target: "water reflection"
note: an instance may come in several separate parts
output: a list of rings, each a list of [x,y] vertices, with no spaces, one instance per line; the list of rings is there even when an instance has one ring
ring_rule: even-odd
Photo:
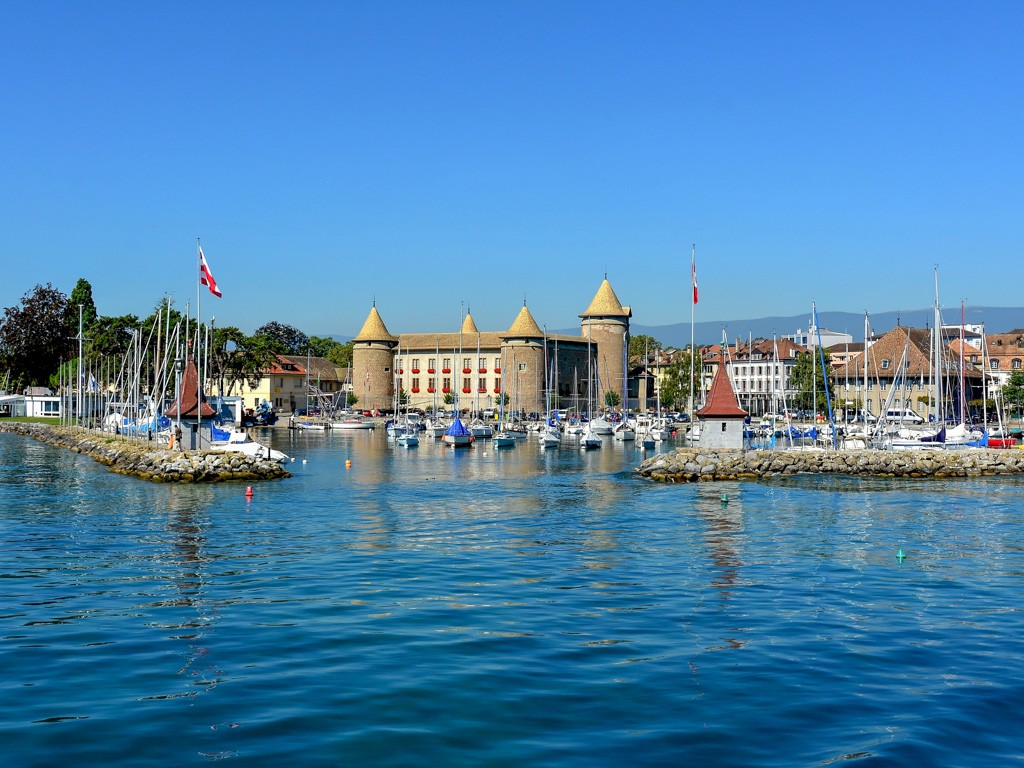
[[[165,529],[169,537],[162,542],[168,548],[164,556],[157,555],[174,596],[150,606],[158,609],[158,615],[168,615],[168,620],[151,624],[161,630],[170,630],[169,639],[183,642],[185,646],[181,653],[183,660],[175,674],[186,679],[188,688],[184,695],[193,696],[212,690],[222,681],[224,673],[211,656],[211,641],[220,611],[207,596],[207,570],[211,559],[207,553],[209,520],[205,512],[200,512],[197,496],[203,495],[202,491],[192,486],[175,486],[168,490]]]

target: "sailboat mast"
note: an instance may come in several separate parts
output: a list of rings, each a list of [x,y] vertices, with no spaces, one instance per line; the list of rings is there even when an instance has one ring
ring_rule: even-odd
[[[965,414],[966,398],[964,364],[965,322],[965,315],[964,302],[961,301],[960,351],[959,371],[960,389],[960,424],[966,423]]]
[[[695,242],[692,246],[691,261],[692,292],[691,297],[691,340],[690,349],[688,413],[692,421],[694,406],[694,378],[695,356],[695,306],[697,302],[697,289],[695,259]]]
[[[941,321],[939,305],[939,296],[937,266],[934,270],[934,282],[935,292],[934,307],[933,352],[934,356],[933,385],[937,415],[936,416],[937,428],[941,428],[945,418],[942,399],[942,358]]]

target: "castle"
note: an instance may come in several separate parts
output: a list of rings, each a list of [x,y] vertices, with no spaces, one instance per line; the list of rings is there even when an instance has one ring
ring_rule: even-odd
[[[588,393],[594,391],[597,409],[603,409],[608,391],[623,397],[625,353],[628,348],[631,309],[621,304],[606,276],[586,310],[581,315],[581,335],[544,334],[525,303],[507,331],[479,331],[470,312],[466,314],[460,331],[391,335],[374,303],[358,335],[353,338],[352,386],[361,409],[391,409],[396,391],[405,392],[410,408],[424,408],[443,403],[449,393],[461,409],[497,408],[501,396],[508,395],[508,407],[528,412],[543,413],[545,406],[545,381],[552,380],[552,407],[571,407],[578,404],[581,410],[590,410],[587,405]],[[595,371],[588,373],[588,358]]]

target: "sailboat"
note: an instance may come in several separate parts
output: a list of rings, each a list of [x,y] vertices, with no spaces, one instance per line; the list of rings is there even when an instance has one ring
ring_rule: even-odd
[[[561,441],[561,433],[558,427],[556,426],[551,407],[551,389],[555,380],[555,360],[552,360],[548,368],[548,374],[546,383],[545,424],[541,432],[541,447],[545,449],[550,448],[556,448],[560,447]],[[545,334],[545,357],[547,354],[547,343]]]
[[[588,450],[602,447],[603,441],[595,430],[594,425],[595,419],[591,419],[586,425],[583,432],[580,436],[580,442],[579,446],[581,450]],[[590,329],[588,324],[588,412],[593,415],[596,404],[594,401],[594,381],[591,357],[591,348]]]
[[[447,428],[438,415],[437,387],[437,378],[432,378],[428,380],[431,382],[429,389],[432,395],[432,400],[431,415],[426,424],[426,431],[427,435],[435,439],[439,439],[443,437]],[[436,340],[435,353],[435,357],[428,369],[428,373],[431,377],[435,377],[439,369],[438,362],[439,358],[439,344]]]
[[[419,438],[410,421],[409,406],[407,398],[405,418],[403,422],[404,431],[396,439],[396,445],[404,447],[416,447],[419,443]],[[399,393],[397,403],[397,407],[395,416],[397,421],[401,414],[401,396]]]

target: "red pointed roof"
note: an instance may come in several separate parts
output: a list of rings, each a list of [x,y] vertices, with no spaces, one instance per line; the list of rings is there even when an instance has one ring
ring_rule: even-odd
[[[700,418],[714,417],[739,418],[747,417],[747,412],[740,407],[724,365],[719,365],[717,369],[704,406],[695,413]]]
[[[203,396],[200,404],[199,378],[198,372],[193,359],[189,358],[185,366],[180,393],[180,400],[171,405],[164,415],[168,418],[173,419],[179,418],[179,405],[181,409],[180,418],[194,420],[209,419],[215,415],[215,411],[206,401]]]

